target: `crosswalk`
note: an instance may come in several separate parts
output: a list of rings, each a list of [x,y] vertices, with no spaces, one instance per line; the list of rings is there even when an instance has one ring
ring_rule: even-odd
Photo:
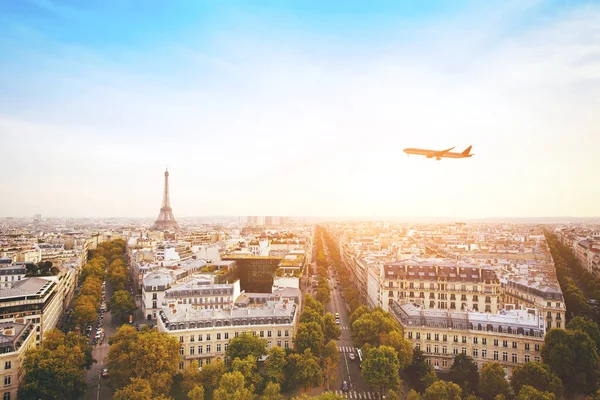
[[[352,391],[344,392],[340,390],[335,390],[337,391],[331,391],[338,395],[340,395],[346,398],[351,399],[372,400],[376,400],[380,399],[380,397],[378,393],[374,392],[360,392]]]
[[[352,329],[348,326],[341,326],[341,329],[344,330],[350,330]]]
[[[356,352],[356,348],[355,347],[347,346],[338,346],[338,350],[341,352],[347,353],[351,353]]]

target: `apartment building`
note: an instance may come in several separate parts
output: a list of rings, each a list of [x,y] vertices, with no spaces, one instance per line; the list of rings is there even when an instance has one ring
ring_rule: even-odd
[[[554,328],[565,328],[566,324],[566,308],[561,290],[558,284],[553,285],[542,281],[529,279],[523,279],[519,280],[510,280],[502,284],[503,288],[502,295],[502,301],[506,308],[535,308],[539,310],[545,321],[547,330]]]
[[[544,321],[536,309],[500,310],[499,314],[431,309],[426,309],[418,304],[413,303],[401,304],[394,301],[389,310],[403,327],[405,338],[411,342],[414,348],[422,350],[428,362],[436,371],[449,372],[454,357],[461,353],[471,356],[479,369],[487,362],[496,362],[502,365],[507,376],[511,378],[514,367],[525,362],[541,360],[541,350],[544,340],[545,330]]]
[[[31,321],[26,321],[23,323],[8,323],[4,322],[0,323],[0,392],[2,400],[17,400],[17,392],[24,373],[22,366],[25,356],[26,351],[36,346],[36,337],[35,328]]]
[[[245,333],[257,336],[267,341],[267,348],[274,346],[285,348],[292,348],[298,318],[299,300],[285,297],[277,294],[252,294],[250,295],[241,295],[235,303],[227,307],[210,309],[203,308],[198,304],[185,304],[175,299],[169,299],[161,309],[157,323],[158,330],[166,333],[178,340],[181,345],[180,351],[181,359],[179,366],[180,370],[187,367],[194,361],[198,361],[200,367],[209,364],[213,360],[224,360],[229,340]]]
[[[63,310],[63,298],[60,293],[58,277],[33,277],[24,279],[18,282],[14,283],[12,287],[8,289],[0,289],[0,323],[11,323],[24,324],[29,320],[35,328],[36,334],[35,341],[39,344],[44,332],[57,326]]]
[[[383,275],[381,281],[381,297],[379,303],[386,312],[394,301],[401,303],[416,303],[427,309],[458,310],[466,310],[486,312],[496,314],[501,307],[501,287],[500,282],[493,270],[464,263],[446,260],[431,259],[433,260],[404,260],[392,263],[384,264],[382,269]]]
[[[26,272],[26,267],[24,263],[9,263],[0,261],[0,289],[6,289],[11,287],[14,282],[17,282],[25,278]],[[9,261],[11,259],[3,259]]]

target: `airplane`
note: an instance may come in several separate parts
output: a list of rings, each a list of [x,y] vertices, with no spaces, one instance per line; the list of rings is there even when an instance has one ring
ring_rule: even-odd
[[[411,154],[416,155],[423,155],[429,158],[435,157],[437,161],[442,159],[440,158],[466,158],[474,156],[470,153],[472,146],[470,146],[461,153],[455,152],[451,152],[455,147],[444,150],[439,151],[435,150],[422,149],[414,148],[407,148],[403,150],[407,155],[407,156]]]

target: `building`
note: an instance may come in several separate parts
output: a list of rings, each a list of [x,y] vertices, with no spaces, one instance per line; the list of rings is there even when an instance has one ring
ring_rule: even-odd
[[[503,366],[507,377],[512,376],[513,367],[526,362],[541,360],[541,348],[544,342],[545,328],[544,321],[536,309],[500,310],[499,314],[431,309],[427,309],[415,303],[401,304],[394,301],[389,310],[403,327],[405,338],[412,343],[414,348],[422,350],[428,362],[436,371],[449,372],[454,357],[460,353],[470,355],[480,369],[487,362],[498,362]]]
[[[35,328],[31,321],[25,321],[25,323],[8,323],[4,322],[0,323],[0,382],[4,384],[0,390],[1,400],[16,400],[18,388],[25,371],[22,366],[27,350],[34,348],[36,344],[35,336],[36,338]]]
[[[58,277],[30,277],[14,283],[12,287],[8,289],[0,289],[0,323],[10,323],[25,324],[28,320],[34,325],[36,332],[36,343],[39,343],[45,332],[50,329],[55,328],[62,314],[63,308],[63,298],[60,293]]]
[[[380,305],[387,311],[390,305],[395,301],[402,303],[417,303],[428,309],[461,310],[481,311],[496,314],[501,307],[501,287],[500,282],[493,270],[460,262],[433,259],[420,261],[416,260],[405,260],[392,263],[384,264],[383,271]]]
[[[181,360],[179,366],[180,370],[188,366],[194,361],[198,361],[200,367],[209,364],[213,359],[224,360],[229,340],[245,333],[255,335],[267,340],[267,348],[274,346],[285,348],[292,348],[298,316],[298,302],[277,294],[242,294],[235,302],[226,307],[209,309],[203,308],[198,304],[183,304],[177,299],[167,299],[166,304],[162,306],[157,323],[158,330],[166,333],[178,340],[181,346],[180,350]]]
[[[11,287],[13,283],[17,282],[25,278],[26,272],[26,267],[24,263],[4,263],[0,259],[0,289],[6,289]]]
[[[566,324],[566,308],[561,290],[558,285],[552,285],[534,280],[520,279],[522,280],[510,280],[502,284],[504,290],[502,296],[503,302],[507,307],[512,305],[516,308],[536,308],[540,311],[546,322],[546,329],[557,328],[565,328]]]
[[[261,293],[269,292],[273,284],[273,277],[282,260],[282,257],[264,256],[260,256],[245,254],[230,254],[221,256],[223,261],[236,261],[236,276],[240,279],[241,285],[241,290],[248,292]]]

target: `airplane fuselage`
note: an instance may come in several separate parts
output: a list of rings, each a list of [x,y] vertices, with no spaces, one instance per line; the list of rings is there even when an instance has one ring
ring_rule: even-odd
[[[465,158],[472,157],[473,154],[468,154],[455,152],[431,150],[427,149],[411,148],[407,148],[403,150],[407,155],[422,155],[428,158],[436,158],[438,161],[442,158]]]

